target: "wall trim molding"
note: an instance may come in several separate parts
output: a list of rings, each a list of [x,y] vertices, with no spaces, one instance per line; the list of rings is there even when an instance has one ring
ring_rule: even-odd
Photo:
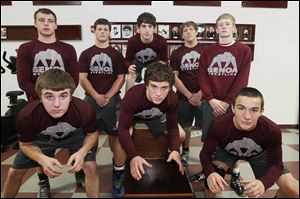
[[[279,124],[278,126],[283,129],[299,129],[299,125],[297,124]]]

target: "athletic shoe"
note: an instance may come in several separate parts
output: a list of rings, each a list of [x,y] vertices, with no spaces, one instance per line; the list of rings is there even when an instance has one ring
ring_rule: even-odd
[[[181,161],[184,167],[185,167],[189,166],[188,162],[189,158],[189,151],[187,151],[183,150],[181,156]]]
[[[193,175],[189,177],[190,182],[195,182],[200,181],[205,179],[205,176],[202,172],[201,170],[200,172]]]
[[[232,173],[231,176],[231,180],[230,185],[231,187],[235,192],[238,196],[243,197],[245,196],[244,191],[244,187],[240,182],[240,173],[234,174],[236,173]]]
[[[125,170],[117,170],[113,169],[112,182],[112,195],[115,197],[123,197],[125,193],[124,183],[125,179]]]
[[[38,185],[40,186],[39,191],[37,197],[40,198],[51,198],[50,188],[49,181],[47,180],[43,180],[39,182]]]

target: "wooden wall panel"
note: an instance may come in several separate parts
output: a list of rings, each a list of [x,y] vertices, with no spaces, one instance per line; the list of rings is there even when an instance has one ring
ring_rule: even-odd
[[[33,5],[81,5],[81,1],[33,1]]]
[[[33,26],[1,26],[1,31],[4,27],[6,30],[6,37],[1,37],[1,40],[32,40],[37,38],[37,31],[35,27]],[[63,40],[81,40],[81,25],[59,25],[57,30],[56,31],[56,35],[58,39]]]
[[[221,1],[173,1],[173,5],[179,5],[194,6],[221,6]]]
[[[289,1],[242,1],[242,7],[246,7],[263,8],[287,8],[288,2]]]
[[[12,2],[10,1],[1,1],[1,6],[4,5],[12,5]]]
[[[151,1],[103,1],[103,5],[151,5]]]

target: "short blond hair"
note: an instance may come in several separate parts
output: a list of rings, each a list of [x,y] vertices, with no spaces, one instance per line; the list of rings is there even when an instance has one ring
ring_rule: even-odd
[[[232,21],[232,22],[234,26],[236,21],[234,17],[234,16],[228,13],[225,13],[221,15],[217,18],[216,22],[216,26],[218,22],[223,19],[228,19]]]

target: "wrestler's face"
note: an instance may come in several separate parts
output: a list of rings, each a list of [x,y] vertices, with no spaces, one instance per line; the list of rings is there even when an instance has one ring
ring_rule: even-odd
[[[261,107],[261,98],[257,97],[238,96],[237,98],[234,106],[232,106],[232,110],[234,114],[233,120],[234,124],[237,129],[245,131],[249,131],[253,130],[256,126],[259,118],[262,114],[263,113],[263,109]]]
[[[149,43],[153,41],[153,36],[155,29],[155,28],[152,24],[142,23],[141,24],[139,28],[138,29],[139,34],[140,32],[141,41],[142,39],[143,43]]]
[[[109,25],[99,24],[98,24],[95,29],[96,41],[97,42],[104,43],[102,42],[107,42],[109,41],[110,33],[111,33],[109,29]]]
[[[57,29],[57,25],[55,19],[55,18],[52,14],[48,14],[38,13],[36,17],[36,21],[34,22],[34,26],[37,28],[38,34],[43,36],[47,37],[51,36],[55,34],[55,30]]]
[[[162,102],[167,96],[170,90],[170,86],[169,82],[166,81],[158,82],[150,80],[147,86],[147,90],[146,93],[148,100],[154,103],[154,104],[158,104],[162,103]]]
[[[183,41],[190,42],[197,42],[197,35],[198,33],[193,26],[187,26],[183,28],[182,33],[182,38],[185,40]]]
[[[68,110],[71,99],[70,89],[61,90],[59,91],[55,91],[48,89],[42,89],[41,97],[41,101],[48,114],[54,118],[59,118],[63,116]]]
[[[233,33],[236,31],[236,27],[234,23],[229,19],[225,18],[220,20],[217,22],[217,33],[218,33],[220,38],[229,38],[233,37]]]

